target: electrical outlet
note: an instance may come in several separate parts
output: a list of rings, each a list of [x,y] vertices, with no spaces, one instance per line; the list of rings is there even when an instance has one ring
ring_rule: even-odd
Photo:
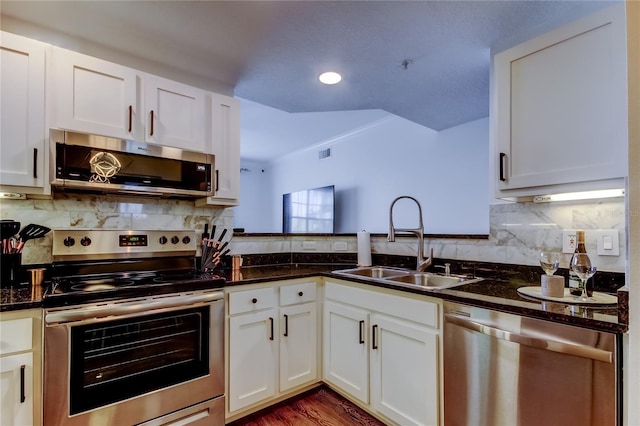
[[[576,230],[563,230],[562,245],[562,249],[563,253],[574,253],[577,245],[577,239]]]
[[[316,250],[316,242],[314,241],[303,241],[302,246],[303,250]]]
[[[348,247],[347,246],[347,242],[343,241],[337,241],[333,243],[333,247],[334,251],[346,251]]]

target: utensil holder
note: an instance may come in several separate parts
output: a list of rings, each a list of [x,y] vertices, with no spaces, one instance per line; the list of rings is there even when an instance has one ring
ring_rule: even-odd
[[[21,261],[22,253],[14,253],[10,254],[1,254],[0,259],[0,286],[5,287],[14,285],[19,283],[21,278]]]

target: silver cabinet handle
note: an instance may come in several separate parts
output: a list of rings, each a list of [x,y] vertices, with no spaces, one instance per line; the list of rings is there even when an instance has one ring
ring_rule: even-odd
[[[528,336],[524,334],[516,333],[489,326],[460,316],[449,314],[445,314],[445,321],[449,323],[457,325],[466,329],[484,334],[491,337],[524,345],[554,352],[567,354],[609,363],[613,363],[614,357],[612,352],[582,345],[578,345],[544,338]]]

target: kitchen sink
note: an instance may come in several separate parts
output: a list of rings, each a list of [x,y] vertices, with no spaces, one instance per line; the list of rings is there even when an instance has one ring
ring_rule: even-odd
[[[410,273],[410,271],[402,269],[389,267],[383,267],[376,266],[372,267],[362,267],[353,269],[349,269],[333,271],[333,273],[344,275],[355,276],[378,279],[396,277],[406,275]]]
[[[479,278],[471,278],[456,276],[448,276],[426,273],[416,272],[404,276],[390,277],[389,281],[435,289],[439,289],[448,288],[479,281]]]
[[[460,276],[448,276],[425,272],[419,272],[398,268],[374,266],[372,267],[362,267],[358,268],[332,271],[333,273],[341,275],[371,279],[380,282],[384,282],[401,284],[433,289],[440,289],[449,288],[478,281],[482,278],[472,278]]]

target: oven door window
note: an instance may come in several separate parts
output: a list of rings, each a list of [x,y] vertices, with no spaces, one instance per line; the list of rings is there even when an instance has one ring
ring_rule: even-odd
[[[170,386],[209,374],[209,306],[174,312],[86,325],[71,328],[70,388],[70,413],[75,414]]]

